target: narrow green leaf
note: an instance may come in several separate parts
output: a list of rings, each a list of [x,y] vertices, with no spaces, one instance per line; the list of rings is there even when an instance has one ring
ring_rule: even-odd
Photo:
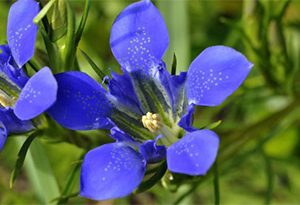
[[[54,203],[51,203],[51,200],[60,195],[60,191],[50,164],[49,160],[42,144],[38,140],[34,140],[31,144],[24,163],[24,167],[26,171],[27,176],[30,182],[34,192],[41,204],[54,205]],[[19,147],[24,143],[24,140],[20,138],[16,139],[16,141]]]
[[[82,49],[81,52],[84,57],[88,62],[95,72],[97,73],[101,80],[103,80],[106,75],[105,74],[101,69],[101,68],[98,67],[94,61],[86,54],[88,53],[85,53]]]
[[[37,131],[37,132],[32,133],[26,140],[22,146],[18,154],[17,160],[16,161],[15,166],[12,172],[10,179],[10,188],[12,188],[15,181],[18,175],[19,175],[24,163],[25,158],[27,154],[29,148],[34,139],[39,135],[40,135],[40,132]]]
[[[166,162],[163,162],[160,167],[152,177],[151,177],[147,180],[141,183],[135,192],[136,193],[140,193],[145,191],[153,187],[164,175],[167,169],[167,165]]]
[[[38,24],[46,15],[52,7],[56,1],[57,0],[50,0],[42,9],[34,19],[33,22],[36,24]]]
[[[85,3],[85,5],[82,17],[79,25],[75,35],[75,45],[77,46],[80,40],[86,23],[89,12],[90,4],[90,0],[86,0]]]
[[[171,75],[176,75],[177,61],[177,59],[175,54],[174,52],[173,58],[171,71]]]

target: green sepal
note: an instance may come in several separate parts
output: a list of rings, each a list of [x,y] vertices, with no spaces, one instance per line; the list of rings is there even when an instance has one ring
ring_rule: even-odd
[[[162,179],[162,185],[163,187],[171,192],[176,192],[178,189],[182,184],[187,183],[185,184],[193,183],[194,180],[199,178],[199,176],[191,176],[183,174],[173,173],[169,171],[167,171],[167,172]]]
[[[177,58],[174,52],[173,57],[173,58],[171,70],[171,75],[176,75],[177,63]]]
[[[222,122],[222,120],[219,120],[210,124],[205,127],[207,129],[214,129],[218,127]]]
[[[142,182],[139,186],[135,191],[134,193],[140,193],[146,191],[154,186],[159,181],[160,181],[165,174],[167,170],[167,164],[165,160],[158,168],[155,172],[155,174],[153,175],[148,179]]]
[[[62,38],[66,35],[68,27],[68,19],[66,6],[67,2],[62,0],[56,0],[54,5],[53,6],[51,17],[49,22],[51,27],[50,38],[52,42],[55,42]]]

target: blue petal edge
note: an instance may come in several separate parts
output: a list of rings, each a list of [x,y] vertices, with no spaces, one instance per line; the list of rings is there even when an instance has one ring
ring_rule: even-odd
[[[166,157],[166,147],[161,145],[157,145],[157,138],[158,140],[160,137],[160,136],[156,138],[156,140],[148,140],[143,143],[139,148],[140,153],[141,153],[148,163],[154,163],[158,162],[162,160]]]
[[[195,176],[200,175],[205,175],[210,168],[214,162],[216,158],[219,145],[219,139],[217,135],[213,131],[209,130],[201,130],[193,132],[187,134],[181,139],[175,143],[170,146],[167,150],[167,161],[168,169],[173,172]]]
[[[8,17],[7,30],[7,37],[9,46],[13,55],[14,59],[20,68],[30,59],[31,59],[34,53],[34,47],[38,28],[33,22],[34,17],[39,13],[39,5],[36,1],[32,0],[19,0],[11,6]]]
[[[145,172],[146,163],[143,157],[137,152],[128,146],[121,143],[112,143],[110,144],[106,144],[99,147],[88,152],[84,159],[81,170],[81,178],[80,195],[87,198],[95,200],[104,200],[123,197],[129,195],[141,182],[144,176]]]
[[[110,41],[111,48],[114,55],[122,67],[122,68],[127,70],[136,69],[141,69],[148,70],[147,66],[152,59],[156,59],[160,60],[168,46],[169,42],[169,38],[167,28],[159,11],[150,1],[140,1],[131,4],[120,13],[113,24],[111,32]]]
[[[44,67],[38,72],[30,78],[23,88],[19,97],[15,105],[14,112],[19,119],[23,120],[27,120],[32,119],[45,111],[56,101],[58,86],[56,81],[51,71],[48,67]]]
[[[223,46],[213,46],[204,50],[191,64],[187,73],[187,79],[186,83],[185,88],[187,92],[187,97],[190,105],[192,103],[196,105],[209,106],[216,106],[220,104],[240,86],[247,76],[250,71],[253,64],[246,59],[246,57],[237,51],[229,47]]]
[[[86,74],[81,72],[75,71],[67,72],[54,75],[58,84],[58,88],[57,99],[53,106],[48,110],[49,115],[61,125],[67,128],[75,130],[105,129],[109,129],[113,127],[113,123],[109,119],[111,112],[112,108],[109,102],[106,97],[106,91],[96,81]]]

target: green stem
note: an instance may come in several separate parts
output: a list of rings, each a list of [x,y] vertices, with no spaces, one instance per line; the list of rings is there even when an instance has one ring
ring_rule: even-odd
[[[81,167],[81,163],[77,163],[73,169],[72,170],[68,177],[66,185],[62,193],[62,196],[57,199],[58,200],[57,203],[59,205],[66,204],[68,202],[69,198],[74,197],[72,193],[72,191],[76,183],[77,181],[78,183],[78,171],[79,171]],[[82,154],[79,159],[80,160],[82,160],[84,156],[84,154]],[[75,193],[76,194],[75,197],[80,193]]]
[[[265,150],[261,149],[261,153],[264,159],[266,167],[266,171],[267,185],[267,189],[266,193],[265,204],[267,205],[271,204],[272,194],[273,190],[274,174],[272,166],[272,162],[271,160],[264,151]]]
[[[215,205],[219,205],[220,203],[220,196],[219,181],[218,163],[217,160],[216,161],[213,168],[214,170],[214,191],[215,201]]]

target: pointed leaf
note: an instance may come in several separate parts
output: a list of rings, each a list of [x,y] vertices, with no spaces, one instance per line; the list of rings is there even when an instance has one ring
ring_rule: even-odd
[[[10,188],[12,188],[15,181],[18,176],[19,175],[24,163],[25,158],[29,148],[31,144],[36,137],[41,134],[40,132],[36,132],[32,134],[26,139],[26,140],[22,146],[18,154],[18,157],[16,161],[15,166],[12,172],[10,179]]]
[[[85,5],[84,10],[80,23],[76,32],[75,39],[75,45],[77,46],[80,40],[86,23],[89,12],[90,6],[90,0],[85,0]]]
[[[98,75],[103,82],[104,77],[105,79],[106,74],[102,71],[100,67],[98,67],[94,61],[89,57],[87,53],[82,50],[81,51],[81,52],[84,57],[88,62],[93,69]]]

